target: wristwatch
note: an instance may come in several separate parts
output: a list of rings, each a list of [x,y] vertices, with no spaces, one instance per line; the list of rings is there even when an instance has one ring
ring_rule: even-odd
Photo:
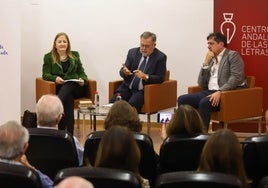
[[[149,75],[147,73],[145,77],[146,79],[147,81],[149,79]]]

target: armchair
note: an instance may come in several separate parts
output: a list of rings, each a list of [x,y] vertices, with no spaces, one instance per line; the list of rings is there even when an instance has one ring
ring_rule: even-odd
[[[156,113],[161,110],[174,107],[177,105],[177,82],[178,81],[169,79],[170,75],[170,71],[168,69],[165,76],[164,82],[159,84],[153,84],[145,85],[144,90],[144,104],[141,110],[141,113],[146,114],[147,114],[147,133],[149,134],[150,130],[151,116],[149,115]],[[118,80],[114,81],[110,81],[109,84],[109,97],[108,101],[113,96],[115,91],[119,86],[122,82],[122,80]]]
[[[18,187],[37,188],[41,188],[42,186],[38,173],[34,170],[29,168],[22,165],[9,164],[7,163],[0,162],[0,182],[1,187],[7,187],[11,188]]]
[[[36,78],[36,103],[42,95],[49,94],[56,94],[56,86],[55,82],[43,80],[41,77],[37,77],[39,78]],[[96,91],[97,87],[97,84],[95,80],[91,79],[89,79],[88,82],[88,91],[86,97],[76,99],[74,105],[75,109],[77,109],[79,104],[79,101],[86,100],[91,99],[89,100],[94,101],[94,95]],[[78,111],[77,110],[77,116],[78,128],[79,126],[80,115]]]
[[[263,107],[263,89],[260,87],[255,87],[255,76],[247,76],[247,80],[248,88],[237,90],[223,91],[221,92],[220,107],[220,111],[214,112],[211,115],[211,121],[222,122],[224,126],[224,128],[228,128],[228,123],[234,122],[254,120],[258,120],[258,133],[261,134],[261,126]],[[203,87],[197,86],[189,86],[188,89],[188,94],[193,93],[201,91]]]

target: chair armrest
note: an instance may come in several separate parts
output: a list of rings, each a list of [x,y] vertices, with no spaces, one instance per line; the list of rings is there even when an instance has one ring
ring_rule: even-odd
[[[123,81],[124,80],[116,80],[114,81],[110,81],[109,84],[109,95],[108,102],[113,96],[115,91]]]
[[[189,86],[188,89],[188,94],[191,94],[199,92],[203,90],[204,89],[200,86]]]
[[[56,94],[56,86],[55,82],[45,80],[40,77],[36,78],[36,103],[42,95],[49,94]],[[90,100],[94,101],[94,95],[96,91],[97,87],[97,85],[96,80],[90,79],[88,79],[88,91],[86,95],[86,97],[92,99]]]
[[[43,80],[40,76],[39,78],[36,78],[36,103],[42,95],[49,94],[56,94],[56,86],[55,82]]]
[[[218,118],[221,120],[228,120],[226,121],[241,119],[245,118],[252,117],[262,116],[263,108],[263,88],[259,87],[252,87],[254,88],[249,88],[236,90],[224,91],[221,92],[221,100],[220,105],[221,117]]]
[[[90,79],[88,79],[88,91],[86,95],[86,97],[90,98],[91,101],[94,101],[94,95],[97,90],[97,84],[96,80]]]
[[[161,110],[174,107],[177,105],[177,81],[175,80],[167,80],[162,83],[158,84],[153,84],[145,85],[144,92],[144,105],[141,111],[144,112],[149,113],[147,114],[155,113],[160,110]]]

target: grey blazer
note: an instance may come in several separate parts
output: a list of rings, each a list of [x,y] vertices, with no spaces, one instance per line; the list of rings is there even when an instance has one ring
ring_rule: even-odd
[[[244,63],[241,57],[238,52],[226,49],[221,59],[218,71],[218,80],[219,90],[223,91],[226,90],[232,90],[243,87],[246,87],[246,79],[244,71]],[[204,88],[204,89],[208,89],[208,84],[210,76],[210,71],[213,64],[213,60],[211,60],[207,69],[201,68],[198,78],[198,85]]]

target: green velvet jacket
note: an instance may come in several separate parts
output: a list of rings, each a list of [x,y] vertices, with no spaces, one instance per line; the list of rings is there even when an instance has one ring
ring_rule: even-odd
[[[75,51],[72,51],[73,55],[77,58],[73,59],[69,58],[70,64],[70,65],[66,73],[63,73],[63,69],[60,62],[54,63],[52,61],[52,56],[51,52],[44,55],[44,62],[42,70],[42,77],[44,80],[53,81],[55,82],[57,76],[59,76],[63,79],[65,80],[70,79],[77,79],[81,78],[85,81],[85,85],[89,84],[88,83],[88,78],[85,72],[80,59],[79,53]]]

